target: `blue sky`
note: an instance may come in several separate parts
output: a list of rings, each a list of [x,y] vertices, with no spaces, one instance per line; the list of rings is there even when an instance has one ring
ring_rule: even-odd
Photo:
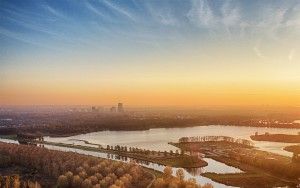
[[[299,37],[299,1],[192,1],[160,1],[156,0],[146,1],[112,1],[108,0],[90,1],[72,1],[68,0],[48,1],[41,1],[1,0],[0,5],[1,15],[0,30],[1,54],[9,56],[17,51],[19,52],[31,50],[53,50],[64,53],[68,51],[94,48],[107,50],[124,49],[129,45],[134,48],[154,48],[184,45],[191,41],[200,40],[206,41],[211,40],[235,40],[239,42],[250,40],[262,40],[275,39],[289,34]]]
[[[62,82],[73,83],[82,82],[82,84],[91,83],[100,87],[104,79],[109,80],[115,88],[124,87],[123,82],[136,82],[136,77],[142,77],[147,80],[143,84],[165,83],[165,85],[171,84],[175,77],[184,80],[232,81],[237,77],[246,82],[277,81],[283,82],[286,80],[299,83],[300,77],[297,73],[300,67],[299,63],[300,37],[300,0],[273,1],[195,0],[178,1],[174,0],[81,0],[39,0],[0,0],[0,84],[9,91],[8,85],[19,84],[28,85],[28,89],[37,82],[41,85],[51,85],[53,77]],[[119,74],[120,78],[115,78],[114,74]]]

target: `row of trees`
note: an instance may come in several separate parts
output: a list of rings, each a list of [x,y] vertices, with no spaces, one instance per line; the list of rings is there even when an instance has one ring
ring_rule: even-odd
[[[178,169],[176,172],[176,176],[174,178],[173,173],[173,171],[171,167],[167,167],[164,169],[163,176],[160,178],[158,178],[154,181],[153,186],[155,188],[212,188],[214,187],[210,184],[206,184],[202,186],[197,184],[195,179],[191,179],[185,180],[185,177],[184,172],[182,169]]]
[[[181,143],[192,142],[204,142],[215,141],[213,142],[222,141],[227,142],[240,144],[248,146],[252,146],[254,145],[251,141],[244,139],[236,139],[231,137],[225,136],[196,136],[192,137],[183,137],[179,139],[180,144]]]
[[[35,169],[41,173],[58,179],[57,183],[59,188],[90,188],[97,187],[106,188],[110,187],[113,188],[120,187],[124,188],[129,187],[146,187],[152,181],[152,175],[144,170],[138,165],[131,163],[126,163],[79,154],[72,152],[66,152],[51,150],[45,148],[23,145],[11,144],[0,142],[0,155],[9,156],[11,163],[17,165],[32,169]]]
[[[177,149],[175,152],[172,150],[168,151],[170,152],[164,151],[165,152],[150,150],[148,150],[135,147],[129,147],[129,150],[127,146],[118,146],[120,145],[113,146],[107,145],[106,148],[106,150],[111,150],[123,152],[127,152],[139,154],[149,155],[153,155],[160,156],[160,155],[165,156],[170,156],[174,155],[176,156],[185,154],[183,152],[179,152]]]

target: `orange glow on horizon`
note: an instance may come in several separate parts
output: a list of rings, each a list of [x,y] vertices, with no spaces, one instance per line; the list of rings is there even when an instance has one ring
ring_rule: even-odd
[[[12,88],[3,89],[1,96],[0,104],[5,105],[81,105],[103,105],[112,104],[118,101],[123,101],[129,105],[148,105],[152,106],[173,105],[191,106],[204,105],[284,105],[295,106],[300,104],[300,91],[291,87],[292,84],[287,84],[288,86],[265,85],[261,84],[252,85],[234,84],[212,84],[194,83],[189,85],[180,83],[178,84],[156,84],[141,85],[133,84],[126,84],[117,87],[111,86],[79,85],[65,85],[61,84],[53,85],[47,85],[23,86]]]

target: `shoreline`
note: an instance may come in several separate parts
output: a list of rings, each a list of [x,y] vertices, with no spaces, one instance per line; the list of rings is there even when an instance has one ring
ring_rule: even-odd
[[[95,131],[88,132],[84,131],[85,132],[71,133],[66,133],[62,134],[54,133],[42,133],[44,137],[60,138],[64,137],[68,137],[80,135],[93,133],[97,132],[112,131],[148,131],[152,129],[163,129],[182,128],[187,128],[207,126],[219,126],[238,127],[242,127],[267,128],[289,129],[299,129],[300,131],[300,125],[295,126],[291,127],[292,126],[279,127],[269,126],[251,125],[240,125],[216,124],[208,124],[210,125],[204,124],[191,124],[193,125],[183,126],[165,127],[151,127],[143,129],[106,129]],[[4,136],[2,135],[0,135],[0,136]]]

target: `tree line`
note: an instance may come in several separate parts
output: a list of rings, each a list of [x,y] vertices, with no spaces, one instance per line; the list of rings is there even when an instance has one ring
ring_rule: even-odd
[[[221,142],[221,141],[233,143],[249,146],[253,146],[254,145],[251,141],[244,139],[236,139],[231,137],[225,136],[195,136],[193,137],[183,137],[179,139],[179,143],[194,142],[212,142],[210,141],[217,142]]]
[[[119,145],[113,146],[107,145],[105,149],[108,150],[124,152],[134,153],[137,154],[148,155],[165,156],[177,156],[182,155],[185,153],[182,151],[177,150],[175,151],[172,150],[168,151],[157,151],[145,149],[134,147],[121,146]]]

